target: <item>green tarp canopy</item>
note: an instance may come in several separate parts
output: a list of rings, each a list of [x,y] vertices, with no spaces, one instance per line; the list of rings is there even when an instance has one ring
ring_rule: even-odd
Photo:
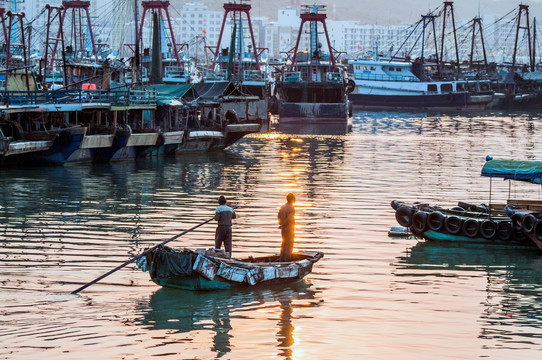
[[[193,84],[156,84],[154,85],[150,85],[146,87],[146,90],[156,90],[157,94],[156,100],[158,105],[167,105],[178,106],[182,105],[181,97],[183,97],[191,88]]]
[[[488,160],[482,168],[481,176],[494,177],[512,180],[527,181],[536,184],[542,184],[542,161],[528,161],[506,160]]]

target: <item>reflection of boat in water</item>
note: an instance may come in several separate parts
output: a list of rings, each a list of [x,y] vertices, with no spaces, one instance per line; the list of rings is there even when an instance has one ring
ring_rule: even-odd
[[[204,290],[227,289],[241,287],[264,286],[297,282],[312,271],[313,264],[323,257],[323,252],[299,252],[292,254],[292,261],[280,262],[279,255],[256,257],[250,257],[246,259],[230,259],[224,253],[217,250],[198,250],[194,251],[187,249],[180,251],[164,246],[160,246],[147,253],[138,264],[142,270],[149,271],[152,280],[158,285],[191,290]]]
[[[347,124],[315,124],[311,123],[281,122],[276,126],[276,130],[280,132],[289,134],[308,135],[344,135],[348,134],[351,130],[351,126]]]
[[[298,302],[303,302],[301,306],[306,307],[308,300],[310,306],[318,306],[319,302],[315,300],[315,292],[310,289],[310,284],[302,281],[288,285],[278,285],[264,289],[240,289],[235,291],[191,292],[168,288],[162,288],[152,294],[148,303],[139,305],[143,311],[143,317],[140,321],[141,325],[147,326],[153,330],[173,330],[183,333],[201,330],[211,330],[214,334],[210,349],[221,356],[230,351],[230,342],[232,326],[230,319],[236,311],[243,311],[244,316],[247,316],[247,309],[254,310],[280,308],[280,319],[278,323],[277,340],[285,353],[294,342],[291,313]]]
[[[526,249],[517,249],[513,251],[503,246],[471,246],[467,247],[450,243],[428,241],[419,243],[407,250],[406,255],[401,256],[393,263],[396,279],[403,284],[417,283],[430,290],[432,301],[443,296],[451,296],[459,301],[460,306],[468,305],[474,295],[474,305],[479,304],[480,312],[478,323],[480,327],[478,337],[482,339],[496,341],[496,346],[501,346],[504,338],[508,347],[523,347],[525,343],[540,336],[539,324],[542,319],[539,300],[542,293],[542,260],[537,252]],[[466,293],[460,289],[468,282],[473,284],[472,293]],[[486,285],[480,288],[480,278],[485,279]],[[475,293],[482,295],[482,299],[476,298]],[[434,303],[437,308],[440,304]]]

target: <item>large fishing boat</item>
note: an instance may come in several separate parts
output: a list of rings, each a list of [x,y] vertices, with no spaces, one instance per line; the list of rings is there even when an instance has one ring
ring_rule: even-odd
[[[222,106],[225,111],[231,110],[236,112],[237,116],[242,120],[267,124],[269,120],[269,107],[268,102],[271,92],[271,82],[267,55],[264,53],[266,49],[258,46],[255,39],[250,13],[251,8],[250,1],[244,0],[240,2],[231,2],[223,4],[224,14],[221,27],[216,46],[206,46],[212,54],[213,58],[203,75],[202,81],[208,84],[223,83],[224,92],[220,97],[223,102]],[[231,24],[231,36],[226,48],[224,43],[227,38],[225,28],[227,23]]]
[[[347,78],[345,70],[337,63],[338,53],[331,45],[325,22],[326,17],[324,5],[301,6],[301,22],[295,47],[289,52],[290,60],[280,73],[276,83],[276,96],[275,100],[278,105],[279,123],[295,122],[329,124],[351,124],[352,116],[350,104],[347,98]],[[309,52],[299,50],[301,38],[305,24],[309,25],[310,42],[309,40]],[[326,48],[319,42],[320,26],[321,25],[325,34]]]
[[[446,80],[434,81],[430,76],[424,75],[424,64],[420,61],[414,63],[380,58],[375,50],[372,58],[358,58],[349,62],[352,67],[353,81],[350,86],[354,89],[347,95],[355,108],[380,109],[433,109],[437,110],[446,109],[460,110],[467,109],[484,109],[494,99],[489,80]]]

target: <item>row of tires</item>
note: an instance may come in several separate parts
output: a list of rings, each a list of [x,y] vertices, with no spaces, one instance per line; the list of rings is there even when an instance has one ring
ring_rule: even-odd
[[[425,212],[406,205],[398,206],[395,214],[397,222],[402,226],[407,227],[416,235],[420,235],[429,230],[440,232],[445,232],[452,235],[465,236],[471,238],[481,237],[490,240],[511,241],[509,240],[524,241],[526,238],[522,231],[539,233],[542,239],[542,221],[530,218],[525,221],[526,216],[518,222],[517,219],[506,219],[497,221],[490,219],[468,218],[443,213],[439,211]]]

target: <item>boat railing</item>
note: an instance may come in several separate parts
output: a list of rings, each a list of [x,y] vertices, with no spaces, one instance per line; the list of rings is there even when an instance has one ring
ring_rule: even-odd
[[[221,80],[225,79],[225,76],[226,74],[224,70],[221,70],[215,71],[207,69],[205,73],[205,79],[212,80]]]
[[[294,72],[285,72],[284,75],[284,81],[287,82],[297,82],[301,81],[301,73],[300,71],[296,71]]]
[[[356,80],[363,80],[386,81],[409,82],[416,81],[420,81],[414,76],[393,75],[385,74],[373,74],[355,73],[354,75]]]
[[[261,71],[257,70],[244,70],[243,73],[243,80],[246,81],[263,81],[264,79],[263,74]]]
[[[164,70],[164,77],[180,78],[184,78],[185,76],[185,70],[178,66],[166,66]]]
[[[157,92],[154,90],[137,90],[129,89],[131,90],[117,91],[114,92],[114,96],[111,101],[112,105],[135,106],[152,106],[156,105]]]
[[[340,72],[327,72],[326,75],[326,80],[327,82],[336,83],[341,83],[344,81]]]

